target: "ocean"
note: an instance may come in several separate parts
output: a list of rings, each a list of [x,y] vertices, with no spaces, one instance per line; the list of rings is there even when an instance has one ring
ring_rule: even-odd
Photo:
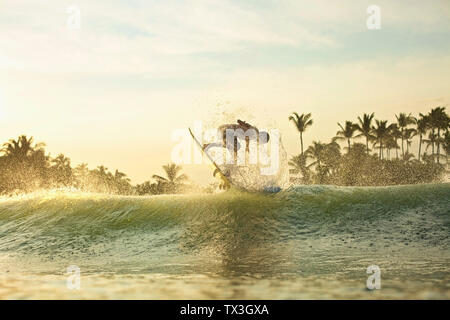
[[[213,194],[141,196],[118,196],[59,191],[38,192],[33,194],[0,198],[0,299],[450,299],[450,183],[404,186],[372,187],[299,186],[288,188],[276,194],[254,193],[234,190]],[[380,290],[368,290],[366,284],[370,265],[379,267]],[[71,266],[79,270],[79,287],[68,286],[74,275],[66,271]]]

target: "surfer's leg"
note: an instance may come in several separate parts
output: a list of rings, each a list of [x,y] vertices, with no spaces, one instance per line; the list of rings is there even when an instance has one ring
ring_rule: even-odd
[[[227,144],[227,149],[234,158],[233,157],[235,165],[237,162],[237,156],[238,150],[239,150],[241,146],[237,138],[234,141],[234,143],[231,143]]]

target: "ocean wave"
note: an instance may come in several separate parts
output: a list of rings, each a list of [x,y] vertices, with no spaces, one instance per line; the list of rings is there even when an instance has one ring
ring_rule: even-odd
[[[448,247],[450,222],[450,184],[421,185],[380,187],[295,186],[274,194],[252,193],[235,190],[217,194],[193,195],[170,195],[141,197],[88,194],[73,192],[44,192],[28,195],[0,199],[0,253],[33,254],[55,258],[82,255],[107,261],[107,257],[130,259],[157,259],[193,254],[206,250],[223,251],[275,247],[281,247],[309,241],[321,241],[331,248],[349,242],[356,244],[389,246],[398,243],[416,245]]]

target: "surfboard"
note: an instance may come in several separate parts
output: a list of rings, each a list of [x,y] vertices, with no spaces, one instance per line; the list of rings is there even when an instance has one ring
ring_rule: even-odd
[[[222,180],[222,184],[220,186],[221,189],[228,189],[230,188],[232,184],[229,178],[225,176],[225,175],[211,156],[204,150],[202,145],[199,141],[195,136],[190,128],[188,128],[191,136],[195,143],[203,154],[207,157],[211,164],[214,168],[214,177],[216,175],[215,174],[219,174],[220,179]]]

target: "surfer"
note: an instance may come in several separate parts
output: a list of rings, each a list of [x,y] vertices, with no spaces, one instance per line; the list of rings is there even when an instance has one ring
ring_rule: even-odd
[[[257,165],[259,157],[264,156],[264,151],[258,147],[268,142],[270,138],[269,133],[265,131],[261,131],[257,128],[242,120],[237,120],[237,124],[226,124],[219,126],[216,142],[201,144],[199,140],[195,137],[191,129],[189,129],[190,134],[198,147],[201,149],[214,167],[213,176],[219,175],[222,182],[219,186],[220,189],[229,189],[232,184],[239,187],[239,181],[236,185],[236,176],[238,181],[247,174],[240,172],[240,168],[236,164],[240,165],[244,162],[237,161],[238,151],[240,157],[245,156],[245,169],[250,169],[244,172],[250,173],[253,171],[259,176],[261,172],[261,168]],[[219,167],[222,162],[219,162],[208,152],[211,147],[225,148],[233,158],[234,161],[229,162],[230,158],[227,157],[227,162],[223,167]],[[271,185],[268,189],[264,188],[264,190],[272,193],[277,192],[282,189]],[[241,144],[245,139],[245,150],[241,150]],[[247,164],[256,164],[256,166],[247,166]],[[220,155],[220,161],[223,159]]]
[[[203,149],[206,153],[210,147],[218,147],[225,148],[233,155],[236,163],[237,156],[237,152],[240,150],[241,146],[238,140],[240,137],[245,139],[246,145],[245,154],[247,158],[250,150],[250,141],[255,141],[258,143],[264,144],[268,142],[270,138],[269,134],[264,131],[260,131],[255,127],[244,121],[238,119],[236,124],[226,124],[219,126],[218,131],[218,136],[221,141],[219,142],[208,143],[203,145]]]

